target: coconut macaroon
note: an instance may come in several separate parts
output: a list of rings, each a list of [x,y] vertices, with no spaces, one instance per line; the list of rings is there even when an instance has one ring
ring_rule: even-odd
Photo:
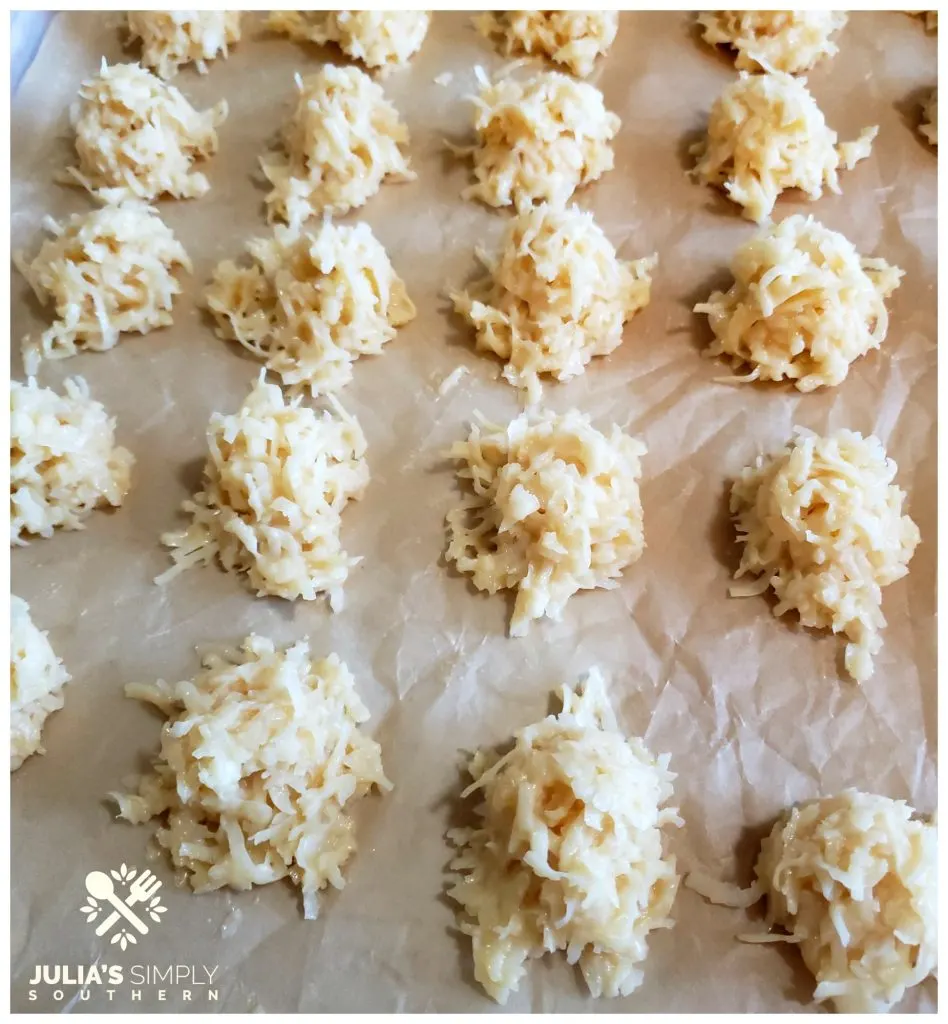
[[[201,74],[207,73],[207,63],[220,56],[227,58],[230,48],[241,39],[241,11],[131,11],[126,14],[129,42],[141,40],[141,63],[166,79],[173,77],[182,65],[193,63]]]
[[[727,358],[741,381],[790,380],[803,393],[844,381],[854,360],[880,345],[887,334],[888,318],[885,301],[899,285],[903,272],[882,259],[862,257],[845,237],[809,217],[796,215],[764,228],[736,251],[732,261],[734,283],[727,292],[715,291],[694,311],[708,316],[715,339],[705,354]]]
[[[266,199],[270,220],[283,219],[295,227],[317,213],[341,214],[365,204],[387,179],[406,181],[414,178],[404,151],[409,142],[408,129],[378,84],[358,68],[326,65],[317,74],[296,79],[299,94],[295,111],[282,130],[283,154],[261,158],[262,170],[273,187]]]
[[[193,169],[196,161],[212,156],[218,149],[217,127],[227,118],[226,100],[205,111],[196,111],[179,90],[135,63],[109,66],[103,58],[100,74],[81,84],[78,103],[72,110],[78,166],[68,168],[63,180],[85,187],[110,203],[130,196],[150,201],[162,196],[193,198],[203,196],[210,188],[206,175]]]
[[[938,106],[937,87],[931,91],[922,108],[922,115],[918,130],[921,135],[935,148],[938,144]]]
[[[228,260],[218,265],[204,300],[217,321],[219,336],[236,341],[259,358],[291,389],[306,387],[313,395],[341,390],[352,378],[353,362],[362,355],[378,354],[395,335],[397,328],[414,318],[416,311],[401,280],[395,273],[385,250],[365,223],[342,227],[326,221],[312,233],[277,225],[272,236],[253,239],[246,246],[253,264],[243,268]]]
[[[934,823],[920,819],[906,802],[849,789],[837,796],[801,804],[779,821],[763,844],[756,869],[760,893],[767,898],[767,922],[785,929],[817,981],[815,1000],[832,1002],[839,1013],[887,1012],[912,988],[937,971],[937,829]]]
[[[845,26],[849,16],[844,12],[823,10],[803,11],[708,11],[700,13],[697,20],[703,30],[702,37],[710,46],[727,46],[735,52],[735,65],[741,71],[779,71],[796,74],[807,71],[822,59],[834,56],[839,49],[832,37]]]
[[[559,620],[569,598],[581,589],[614,589],[622,570],[641,556],[645,543],[639,485],[644,444],[615,426],[607,435],[593,427],[589,417],[573,409],[561,415],[546,410],[524,412],[505,427],[481,420],[473,424],[467,441],[454,443],[447,456],[459,463],[458,480],[470,485],[471,495],[447,516],[448,542],[446,557],[479,588],[492,594],[505,589],[518,590],[510,626],[510,636],[525,635],[531,622],[544,616]]]
[[[130,485],[130,472],[135,460],[129,451],[115,444],[115,423],[102,404],[91,399],[86,382],[81,378],[66,379],[63,395],[39,386],[32,378],[25,384],[12,380],[10,387],[10,446],[11,544],[24,545],[30,536],[51,537],[55,529],[79,530],[95,508],[121,505]]]
[[[30,755],[45,753],[41,740],[42,729],[49,714],[63,707],[62,688],[71,678],[50,644],[47,634],[36,627],[32,620],[28,603],[16,596],[11,594],[10,686],[10,725],[11,771],[16,771]]]
[[[29,262],[19,253],[14,260],[41,303],[54,306],[58,318],[37,340],[28,336],[22,341],[26,373],[35,374],[42,359],[63,359],[83,350],[104,351],[114,348],[123,332],[144,334],[172,322],[172,305],[181,288],[177,275],[183,270],[190,271],[191,263],[185,250],[154,209],[135,199],[69,217],[63,225],[48,217],[43,225],[52,237],[44,242],[36,256]]]
[[[649,932],[673,926],[669,916],[679,884],[675,858],[663,849],[663,827],[682,825],[676,810],[667,803],[674,796],[668,755],[654,757],[639,738],[628,738],[620,732],[599,671],[593,668],[579,687],[561,687],[562,711],[515,732],[513,748],[503,756],[489,750],[476,753],[468,769],[473,782],[461,796],[480,795],[475,828],[453,830],[448,836],[460,850],[450,866],[461,876],[448,893],[461,906],[460,929],[472,938],[475,978],[501,1004],[524,978],[526,960],[564,949],[570,964],[578,963],[592,996],[625,996],[641,986]]]
[[[619,117],[606,109],[601,91],[560,72],[545,72],[522,81],[507,76],[492,84],[481,67],[474,70],[481,86],[480,95],[471,98],[475,106],[474,126],[478,144],[458,151],[472,155],[476,183],[464,190],[464,198],[476,198],[495,208],[514,204],[519,211],[544,200],[563,206],[578,188],[595,180],[615,165],[611,143],[621,124]]]
[[[789,445],[772,457],[759,456],[754,466],[745,469],[731,488],[730,507],[743,553],[735,578],[756,577],[753,583],[731,586],[731,596],[744,597],[759,594],[772,587],[777,599],[774,616],[796,611],[803,626],[842,632],[848,638],[844,662],[848,673],[860,683],[873,675],[873,659],[882,647],[881,631],[886,623],[881,610],[882,588],[906,575],[909,562],[920,539],[917,525],[902,511],[905,494],[894,482],[897,467],[877,438],[843,429],[824,437],[799,427]]]
[[[548,374],[561,381],[582,373],[592,357],[609,354],[620,345],[624,323],[648,304],[655,256],[629,261],[619,261],[614,248],[591,214],[576,207],[559,208],[543,203],[516,216],[508,226],[497,257],[491,257],[479,250],[477,254],[488,274],[463,291],[452,293],[455,309],[475,327],[477,349],[494,353],[505,361],[504,377],[512,384],[526,389],[532,401],[540,397],[539,375]]]
[[[711,108],[707,138],[696,144],[691,151],[699,158],[693,174],[700,181],[724,189],[730,199],[742,207],[744,216],[759,223],[769,218],[778,197],[786,189],[799,188],[813,201],[821,196],[825,187],[839,194],[839,167],[851,169],[857,162],[869,156],[878,127],[866,128],[855,142],[837,143],[837,133],[828,127],[823,114],[804,83],[783,72],[752,75],[742,72],[738,80],[726,88]]]
[[[343,551],[340,539],[341,514],[350,500],[361,498],[369,481],[365,439],[359,424],[335,402],[332,410],[319,413],[301,404],[300,397],[287,401],[278,385],[267,385],[262,376],[236,414],[213,414],[207,432],[209,451],[201,490],[181,508],[193,520],[187,529],[163,535],[162,542],[173,550],[174,566],[156,579],[160,584],[192,566],[218,560],[223,569],[244,576],[247,586],[260,596],[271,595],[290,600],[313,600],[325,593],[334,611],[343,607],[343,586],[351,567],[361,561]]]
[[[430,14],[425,11],[275,11],[270,14],[266,24],[270,30],[285,35],[298,42],[312,42],[319,45],[336,44],[348,57],[360,61],[370,68],[390,69],[406,64],[422,45],[430,24]]]
[[[497,38],[506,56],[541,56],[564,66],[573,74],[583,77],[588,76],[594,68],[596,59],[608,52],[616,36],[618,28],[618,11],[498,11],[484,13],[475,17],[474,22],[481,34],[489,38]]]
[[[161,818],[155,836],[195,893],[228,887],[243,891],[288,877],[301,890],[305,917],[317,918],[319,891],[330,885],[340,890],[346,884],[342,870],[356,849],[352,805],[371,791],[392,789],[383,771],[380,746],[360,730],[370,715],[358,694],[351,673],[336,655],[314,660],[305,639],[282,651],[266,638],[252,635],[244,640],[239,651],[208,654],[194,680],[126,686],[126,695],[154,704],[169,718],[161,732],[161,748],[151,773],[140,780],[135,794],[110,793],[123,818],[137,824]]]

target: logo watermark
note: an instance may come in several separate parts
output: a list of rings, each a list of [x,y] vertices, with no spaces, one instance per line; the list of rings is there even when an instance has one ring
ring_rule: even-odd
[[[97,923],[95,934],[100,937],[112,932],[110,942],[118,944],[122,952],[139,941],[136,935],[147,935],[151,924],[160,923],[167,909],[162,903],[158,891],[163,884],[150,870],[139,871],[122,863],[119,868],[108,873],[93,870],[86,877],[87,900],[80,909],[90,926]],[[131,910],[135,905],[141,905],[138,912]]]
[[[27,998],[29,1002],[53,1002],[66,1012],[76,1003],[129,1002],[219,1002],[219,993],[216,984],[219,967],[199,964],[124,964],[97,960],[91,964],[36,964],[28,978]],[[162,922],[167,909],[159,892],[163,883],[149,870],[140,870],[123,863],[111,871],[91,871],[85,877],[85,900],[79,908],[87,923],[111,950],[124,952],[135,946]]]

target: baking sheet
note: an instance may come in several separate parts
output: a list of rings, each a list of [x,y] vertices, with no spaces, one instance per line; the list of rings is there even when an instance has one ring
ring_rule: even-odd
[[[474,271],[473,245],[498,238],[506,215],[459,199],[469,169],[444,153],[441,139],[465,133],[476,63],[494,72],[505,64],[462,13],[438,13],[419,56],[383,84],[409,125],[416,182],[389,186],[346,220],[365,219],[386,246],[420,313],[379,358],[360,360],[343,400],[367,432],[372,481],[365,498],[344,514],[344,544],[365,559],[349,578],[346,610],[333,616],[324,605],[258,599],[218,569],[194,569],[161,590],[151,580],[170,563],[158,535],[179,523],[177,507],[198,483],[208,415],[238,408],[259,365],[215,337],[195,301],[214,264],[266,229],[257,161],[294,96],[293,73],[314,70],[326,52],[252,35],[205,77],[184,70],[175,82],[201,108],[225,96],[231,107],[203,200],[161,203],[161,211],[194,260],[170,330],[124,340],[116,350],[43,366],[42,384],[81,373],[118,421],[118,437],[137,457],[133,490],[119,512],[95,514],[86,529],[12,551],[12,591],[27,599],[73,676],[64,709],[46,723],[47,756],[32,758],[12,779],[12,1001],[14,1010],[271,1011],[490,1011],[497,1008],[473,982],[469,949],[442,894],[449,851],[442,836],[457,815],[459,751],[497,742],[547,712],[549,691],[597,664],[607,671],[620,720],[657,752],[670,751],[684,827],[669,838],[680,861],[746,883],[760,835],[787,804],[856,785],[934,809],[936,794],[936,155],[914,132],[919,94],[936,82],[936,41],[902,13],[856,13],[840,37],[841,53],[810,74],[811,88],[840,138],[854,138],[866,123],[881,125],[872,156],[842,178],[844,192],[812,204],[785,196],[776,213],[807,212],[905,270],[883,349],[859,361],[840,389],[803,396],[783,388],[718,385],[722,366],[699,356],[707,325],[688,310],[723,279],[731,251],[756,229],[729,205],[686,177],[684,152],[734,67],[697,41],[689,14],[624,12],[616,45],[593,78],[623,121],[613,171],[579,195],[626,257],[659,253],[652,303],[627,327],[625,344],[570,383],[544,388],[544,401],[625,425],[648,444],[642,487],[648,549],[615,590],[576,596],[560,624],[540,623],[522,640],[504,636],[511,604],[479,593],[441,563],[444,513],[458,500],[454,473],[440,456],[478,410],[501,421],[517,414],[518,398],[448,310],[441,292]],[[289,885],[197,897],[175,887],[168,862],[145,860],[150,829],[117,822],[104,798],[157,750],[160,717],[121,694],[126,681],[193,675],[198,644],[235,642],[253,630],[286,644],[308,634],[317,653],[336,651],[354,671],[395,791],[363,802],[357,813],[360,851],[348,866],[346,890],[325,896],[319,921],[305,922]],[[872,679],[860,688],[840,676],[843,642],[772,619],[766,599],[728,600],[728,580],[738,556],[725,508],[727,482],[759,452],[779,449],[796,425],[877,432],[894,458],[922,539],[907,578],[885,590],[886,640]],[[644,986],[627,999],[592,1001],[561,955],[534,962],[508,1009],[516,1011],[807,1011],[813,986],[792,950],[734,942],[747,918],[682,890],[674,907],[675,929],[653,935]],[[71,159],[66,107],[102,57],[123,59],[113,14],[68,13],[57,16],[15,100],[12,116],[12,242],[34,251],[42,217],[87,209],[88,198],[51,180]],[[87,871],[149,866],[164,882],[164,922],[124,954],[97,938],[80,913]],[[124,964],[126,983],[77,1002],[78,987],[31,986],[36,965]],[[131,966],[216,967],[217,1004],[183,984],[133,987]],[[47,321],[14,273],[12,344]],[[934,1009],[932,980],[905,1000],[905,1009]],[[458,364],[471,370],[442,397],[437,386]]]

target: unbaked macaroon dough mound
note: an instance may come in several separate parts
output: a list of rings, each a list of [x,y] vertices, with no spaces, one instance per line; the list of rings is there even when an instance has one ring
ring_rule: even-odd
[[[639,738],[628,738],[620,732],[599,671],[593,667],[578,688],[562,687],[562,711],[515,732],[513,749],[503,756],[483,750],[474,756],[469,769],[473,782],[461,796],[482,795],[475,828],[454,830],[448,836],[460,850],[450,866],[461,876],[449,893],[462,907],[460,928],[472,937],[475,977],[495,1000],[504,1004],[526,973],[525,961],[562,948],[570,964],[579,964],[592,996],[626,996],[642,984],[649,932],[673,926],[670,917],[679,882],[675,858],[663,849],[663,827],[682,825],[676,809],[667,805],[674,793],[668,755],[653,756]]]
[[[79,184],[110,202],[131,196],[150,201],[165,195],[177,198],[195,198],[206,194],[210,186],[204,174],[194,170],[195,161],[212,156],[218,149],[217,127],[227,118],[226,100],[205,111],[196,111],[179,90],[136,63],[108,65],[103,58],[99,75],[82,83],[78,102],[72,111],[78,166],[67,169],[65,181]]]
[[[172,78],[183,64],[194,64],[201,74],[207,73],[207,63],[220,56],[227,58],[230,47],[241,40],[241,11],[129,11],[127,15],[127,26],[130,41],[141,40],[141,63],[165,79]]]
[[[747,71],[772,70],[795,74],[807,71],[821,59],[834,56],[839,50],[832,36],[844,27],[849,17],[845,12],[823,10],[803,11],[744,11],[708,11],[699,13],[698,22],[703,30],[703,39],[711,46],[727,46],[736,52],[735,64],[738,69]]]
[[[459,572],[470,575],[476,587],[492,594],[505,589],[518,590],[510,626],[510,636],[525,635],[531,622],[544,616],[559,620],[569,598],[581,589],[615,588],[622,570],[641,556],[645,543],[639,485],[644,444],[615,426],[607,435],[593,427],[589,417],[573,409],[561,415],[549,410],[525,411],[505,427],[481,420],[473,424],[468,439],[454,444],[447,456],[459,463],[458,479],[470,485],[473,493],[447,516],[448,540],[447,559],[456,563]]]
[[[844,429],[823,437],[800,427],[786,448],[772,457],[759,456],[754,466],[745,469],[732,487],[730,507],[744,552],[735,577],[754,576],[755,583],[732,586],[731,596],[753,596],[772,586],[778,601],[772,612],[777,617],[794,610],[804,626],[843,632],[848,639],[844,661],[849,674],[860,683],[873,675],[873,659],[882,647],[881,632],[886,623],[881,610],[882,588],[908,574],[909,562],[920,539],[917,525],[902,510],[905,493],[894,483],[897,467],[877,438]]]
[[[390,69],[406,64],[422,45],[430,24],[430,14],[425,11],[275,11],[270,14],[266,25],[273,31],[285,35],[298,42],[311,42],[321,45],[334,42],[348,57],[360,61],[370,68]]]
[[[515,204],[519,211],[545,201],[564,206],[576,189],[595,180],[615,165],[611,143],[621,125],[619,117],[606,109],[601,91],[560,72],[544,72],[523,81],[507,76],[492,84],[481,67],[474,68],[481,87],[480,95],[470,98],[475,106],[474,126],[478,144],[463,152],[472,155],[476,182],[463,192],[464,198],[476,198],[495,208]]]
[[[66,379],[63,396],[40,386],[31,378],[26,384],[11,381],[10,446],[11,544],[24,545],[30,535],[50,538],[56,528],[71,530],[83,529],[85,520],[97,507],[121,505],[129,489],[134,458],[129,451],[115,444],[115,423],[102,404],[93,400],[83,378]]]
[[[10,703],[10,719],[11,771],[17,770],[30,755],[45,753],[42,743],[42,730],[47,716],[63,706],[62,688],[71,678],[49,642],[47,633],[38,629],[33,622],[27,602],[11,594]]]
[[[351,381],[354,361],[361,356],[379,354],[396,333],[396,329],[414,318],[416,311],[400,278],[395,274],[387,254],[367,224],[336,225],[326,221],[312,233],[277,225],[272,236],[253,239],[246,245],[253,265],[241,268],[231,261],[219,263],[205,298],[222,338],[234,340],[263,361],[290,389],[307,388],[313,395],[337,391]]]
[[[507,56],[521,55],[546,57],[554,62],[565,66],[573,74],[583,77],[588,76],[594,68],[596,59],[608,52],[616,36],[618,28],[618,11],[497,11],[484,13],[474,18],[476,27],[486,38],[497,37]]]
[[[804,803],[780,821],[763,844],[756,868],[758,883],[767,900],[768,922],[787,930],[817,982],[815,999],[831,1001],[839,1013],[887,1012],[910,989],[937,971],[937,827],[920,819],[906,802],[848,789],[838,796]]]
[[[174,299],[182,291],[177,274],[192,267],[186,251],[154,209],[135,199],[74,215],[63,224],[46,217],[44,227],[51,234],[31,261],[16,253],[14,261],[41,303],[54,306],[58,318],[37,340],[27,336],[23,341],[24,366],[27,374],[35,374],[42,359],[63,359],[74,355],[81,350],[104,351],[114,348],[123,332],[145,333],[171,323]]]
[[[365,204],[376,193],[386,179],[405,181],[414,179],[405,151],[409,141],[408,130],[394,106],[388,101],[381,87],[359,68],[325,65],[319,72],[305,78],[295,77],[299,93],[296,109],[284,127],[282,136],[283,154],[261,158],[262,170],[273,187],[266,200],[271,221],[280,218],[295,226],[318,213],[341,214]]]
[[[839,194],[838,168],[851,169],[857,162],[869,156],[878,127],[865,128],[856,141],[838,144],[836,132],[827,126],[824,115],[802,81],[782,72],[749,75],[743,71],[738,80],[726,88],[711,108],[707,137],[692,149],[698,160],[693,173],[700,182],[723,188],[731,200],[744,208],[744,216],[759,223],[769,218],[780,192],[794,187],[804,191],[812,201],[822,196],[824,187]]]
[[[887,334],[888,318],[885,301],[899,285],[904,272],[881,259],[863,258],[843,235],[828,229],[811,217],[796,215],[764,228],[736,251],[731,266],[735,284],[726,292],[714,291],[706,302],[695,305],[695,313],[707,314],[715,339],[705,354],[729,360],[741,380],[791,381],[802,393],[843,382],[853,361],[879,346]]]
[[[938,104],[937,87],[931,91],[923,106],[922,117],[919,126],[919,132],[934,147],[938,147]]]
[[[193,519],[188,529],[163,535],[162,542],[173,550],[174,566],[156,580],[160,584],[195,564],[208,564],[217,559],[225,570],[245,576],[246,584],[260,596],[271,595],[290,600],[312,600],[325,593],[335,611],[343,606],[343,586],[351,567],[361,561],[343,551],[340,538],[341,515],[348,502],[362,497],[369,480],[365,438],[357,421],[333,401],[333,411],[317,412],[301,403],[300,397],[287,401],[278,385],[264,383],[264,371],[237,414],[213,414],[207,432],[209,450],[201,491],[181,507]]]
[[[506,361],[504,376],[512,385],[526,389],[532,401],[540,398],[539,374],[549,374],[561,381],[582,373],[592,357],[612,353],[621,343],[624,323],[648,304],[655,256],[629,261],[619,260],[611,243],[590,214],[575,206],[560,208],[544,203],[518,214],[509,224],[496,258],[477,252],[488,273],[465,290],[451,294],[455,309],[475,327],[477,349],[493,353]]]
[[[301,889],[306,919],[317,918],[319,891],[330,885],[340,890],[346,884],[342,870],[356,848],[351,806],[371,791],[392,789],[383,771],[380,746],[358,728],[370,718],[347,667],[335,654],[316,661],[305,639],[282,651],[268,639],[252,635],[244,640],[238,652],[211,653],[203,659],[203,670],[192,680],[128,685],[126,695],[154,704],[169,718],[161,733],[161,750],[151,773],[140,780],[135,794],[110,793],[124,818],[138,824],[160,817],[156,838],[197,894],[227,887],[243,891],[288,877]]]

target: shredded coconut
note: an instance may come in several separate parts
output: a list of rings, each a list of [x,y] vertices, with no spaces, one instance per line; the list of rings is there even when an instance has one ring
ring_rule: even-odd
[[[253,635],[244,640],[238,653],[208,654],[198,677],[175,684],[128,685],[126,695],[154,704],[169,718],[161,733],[161,751],[151,774],[140,780],[136,794],[110,794],[123,817],[137,825],[160,816],[157,839],[198,894],[228,886],[241,891],[289,877],[302,891],[305,917],[317,918],[317,893],[329,884],[339,890],[345,885],[342,869],[356,849],[350,806],[374,787],[387,792],[392,786],[383,773],[380,746],[358,729],[370,716],[357,693],[351,673],[335,654],[318,661],[311,658],[308,640],[281,651],[270,640]]]
[[[196,159],[212,156],[218,148],[217,128],[228,116],[225,100],[208,110],[198,113],[178,90],[137,64],[108,65],[103,58],[100,75],[81,84],[78,102],[72,113],[79,166],[67,169],[65,181],[78,183],[110,203],[130,196],[151,201],[166,194],[179,199],[203,196],[210,187],[205,175],[192,169]]]
[[[742,71],[738,80],[726,88],[711,109],[707,138],[694,146],[692,151],[699,159],[693,173],[703,183],[723,187],[731,200],[744,208],[744,216],[759,223],[769,218],[779,194],[786,189],[800,188],[812,201],[821,197],[824,186],[839,194],[838,168],[851,169],[857,162],[869,156],[878,127],[864,129],[857,141],[837,144],[837,133],[827,126],[823,114],[803,82],[783,72],[750,75]]]
[[[593,427],[588,417],[572,409],[561,416],[549,411],[524,412],[505,427],[482,421],[473,425],[468,440],[454,444],[447,456],[461,464],[457,477],[470,483],[473,494],[447,517],[449,542],[446,557],[471,576],[476,587],[491,593],[514,588],[518,590],[510,628],[511,636],[525,635],[531,621],[546,616],[558,621],[569,598],[581,589],[614,588],[623,569],[642,555],[645,545],[638,480],[646,447],[614,426],[607,436]]]
[[[707,350],[708,356],[725,356],[743,380],[792,380],[799,391],[808,392],[822,386],[836,386],[845,379],[853,361],[881,344],[887,334],[888,318],[885,301],[899,285],[904,272],[880,259],[862,258],[844,236],[803,215],[795,215],[765,228],[738,249],[731,264],[735,282],[727,293],[716,291],[694,308],[696,313],[707,314],[716,339]]]
[[[267,24],[269,30],[286,35],[298,43],[307,41],[322,45],[334,42],[348,57],[363,62],[367,67],[388,69],[406,64],[422,45],[430,24],[430,14],[423,11],[277,11],[270,14]]]
[[[831,37],[845,26],[848,18],[846,13],[826,10],[796,11],[744,11],[708,11],[699,13],[698,22],[703,29],[703,39],[712,46],[723,45],[736,51],[735,65],[738,69],[747,71],[774,70],[797,74],[812,68],[820,59],[834,56],[839,48]]]
[[[937,147],[938,143],[938,108],[937,87],[931,91],[923,106],[922,113],[922,119],[919,125],[919,131],[928,141],[932,146]]]
[[[608,52],[616,36],[618,28],[618,11],[499,11],[483,13],[474,18],[475,27],[486,37],[498,37],[506,55],[540,55],[565,66],[575,75],[586,77],[592,72],[597,58]]]
[[[82,378],[66,379],[63,395],[37,385],[31,377],[27,384],[11,381],[10,446],[11,544],[24,545],[26,534],[50,538],[56,528],[72,530],[83,529],[83,521],[95,509],[105,505],[120,506],[129,488],[133,455],[114,443],[115,422],[100,403],[92,400],[86,383]]]
[[[508,226],[498,259],[476,252],[489,273],[466,290],[450,294],[456,310],[475,326],[477,349],[494,353],[506,361],[504,376],[514,386],[526,388],[532,401],[540,398],[539,374],[549,374],[562,381],[581,373],[593,357],[608,354],[621,344],[624,323],[648,304],[655,256],[632,261],[618,261],[615,250],[590,213],[575,207],[560,209],[544,203],[518,215]]]
[[[831,1000],[839,1013],[885,1012],[937,969],[937,826],[918,819],[910,806],[901,801],[848,789],[839,796],[810,802],[793,809],[764,842],[756,869],[760,884],[768,898],[768,923],[786,928],[816,979],[815,1000]]]
[[[217,322],[220,337],[235,340],[259,358],[291,388],[306,387],[313,395],[337,391],[351,381],[353,362],[362,355],[381,353],[383,346],[394,338],[397,328],[412,319],[416,312],[384,249],[365,223],[342,227],[325,221],[314,233],[277,226],[272,237],[253,239],[247,246],[253,265],[243,268],[228,260],[218,265],[205,299]]]
[[[843,429],[823,438],[799,427],[794,438],[783,451],[772,457],[760,456],[733,485],[730,504],[743,554],[736,578],[749,574],[760,578],[752,588],[732,587],[732,596],[748,596],[772,587],[779,601],[772,611],[776,617],[795,610],[804,626],[843,632],[848,639],[844,663],[849,674],[860,683],[871,676],[885,621],[881,610],[882,588],[904,576],[920,536],[916,524],[902,510],[905,493],[893,483],[898,468],[877,438]]]
[[[176,275],[180,271],[192,268],[186,251],[154,210],[138,201],[131,200],[73,216],[62,225],[48,217],[43,225],[53,237],[45,241],[36,257],[29,263],[18,253],[14,260],[42,304],[54,304],[58,319],[36,340],[26,336],[23,341],[25,372],[35,375],[42,359],[61,359],[75,355],[80,350],[107,351],[115,346],[123,332],[145,333],[171,323],[173,301],[182,289]]]
[[[508,76],[492,84],[481,67],[474,68],[481,87],[480,96],[470,97],[475,106],[474,122],[478,143],[468,151],[473,156],[475,183],[464,190],[464,198],[476,198],[495,208],[515,204],[519,211],[544,200],[563,206],[576,189],[597,179],[615,163],[611,143],[621,124],[619,117],[606,109],[601,91],[559,72],[545,72],[521,82]]]
[[[141,11],[127,13],[129,41],[140,39],[142,43],[142,64],[154,70],[164,79],[173,78],[180,66],[193,63],[201,74],[207,73],[207,62],[221,56],[228,57],[229,48],[241,39],[241,12],[215,11]]]
[[[442,397],[458,385],[460,381],[465,374],[470,372],[466,366],[457,366],[453,371],[442,379],[438,387],[438,395]]]
[[[599,670],[592,668],[579,688],[562,687],[563,710],[515,733],[513,749],[503,757],[484,750],[475,755],[468,769],[473,780],[462,796],[481,792],[477,828],[452,830],[448,837],[460,850],[450,866],[462,876],[449,892],[462,908],[460,929],[472,937],[475,977],[498,1003],[504,1003],[525,974],[525,960],[563,948],[570,964],[578,963],[593,997],[626,995],[641,986],[650,930],[671,927],[670,913],[679,883],[674,856],[664,853],[662,827],[683,824],[675,809],[665,805],[674,795],[668,755],[654,757],[639,738],[626,738],[619,731]]]
[[[11,594],[10,701],[10,719],[11,771],[16,771],[30,755],[45,753],[41,740],[42,729],[48,715],[63,706],[62,688],[71,678],[53,650],[46,632],[40,630],[33,624],[28,603],[16,596]]]
[[[225,570],[246,575],[247,585],[259,595],[311,600],[326,592],[335,611],[343,606],[342,588],[351,567],[361,561],[342,550],[339,533],[342,512],[349,501],[361,498],[369,480],[365,439],[358,422],[334,402],[334,414],[327,411],[320,415],[296,398],[287,402],[278,386],[265,384],[262,375],[239,411],[233,415],[213,414],[207,431],[209,456],[205,466],[202,490],[181,507],[193,520],[188,530],[163,535],[162,542],[173,550],[175,566],[158,578],[159,584],[195,564],[207,564],[217,558]]]
[[[273,187],[267,198],[270,219],[282,218],[294,226],[319,213],[341,214],[365,204],[379,189],[385,178],[406,181],[415,178],[403,151],[408,144],[408,130],[378,84],[357,68],[326,65],[315,75],[296,79],[299,93],[296,109],[283,131],[284,155],[261,158],[262,169]]]

